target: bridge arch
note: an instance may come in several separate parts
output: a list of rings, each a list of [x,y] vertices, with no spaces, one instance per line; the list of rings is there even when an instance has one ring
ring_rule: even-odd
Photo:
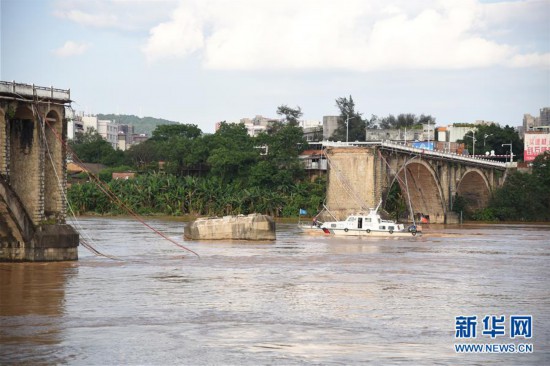
[[[15,192],[20,197],[39,197],[40,189],[40,165],[39,158],[40,148],[37,143],[40,139],[38,128],[33,111],[29,105],[21,103],[17,105],[14,112],[7,120],[8,138],[10,142],[8,154],[8,159],[9,183]],[[38,198],[30,201],[26,207],[28,213],[33,219],[39,219],[40,215],[40,203]]]
[[[471,168],[466,170],[460,179],[457,184],[457,195],[458,195],[466,199],[469,207],[475,210],[486,207],[490,199],[491,193],[490,185],[488,180],[481,170],[475,168]]]
[[[429,163],[416,158],[412,158],[407,161],[398,172],[396,177],[404,196],[409,198],[413,210],[412,214],[421,213],[425,215],[429,215],[431,222],[438,223],[443,223],[445,219],[445,201],[441,187],[438,181],[436,173]]]
[[[63,168],[62,145],[60,139],[62,135],[62,117],[54,110],[49,110],[45,117],[45,120],[42,126],[44,143],[45,147],[44,152],[44,215],[46,219],[51,218],[55,218],[56,213],[62,212],[62,192],[63,188],[61,185]]]

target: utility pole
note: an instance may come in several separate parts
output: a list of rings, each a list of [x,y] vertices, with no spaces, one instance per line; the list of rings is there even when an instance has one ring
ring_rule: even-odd
[[[494,134],[485,134],[484,137],[484,143],[483,145],[484,151],[485,153],[486,138],[493,135]]]
[[[468,137],[471,137],[473,141],[472,150],[472,156],[475,157],[475,144],[476,140],[475,135],[475,133],[472,129],[471,133],[472,131],[472,136],[465,135]]]
[[[349,114],[346,119],[346,145],[348,145],[349,135]]]

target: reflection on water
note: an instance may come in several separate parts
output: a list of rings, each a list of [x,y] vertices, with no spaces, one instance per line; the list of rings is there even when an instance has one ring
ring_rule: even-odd
[[[77,272],[78,268],[76,263],[66,262],[61,262],[57,263],[24,263],[14,264],[0,263],[0,311],[2,316],[37,315],[62,316],[64,299],[64,288],[67,278]]]
[[[504,226],[432,227],[430,236],[386,240],[301,236],[293,225],[278,225],[278,240],[272,243],[220,242],[182,242],[182,223],[156,220],[154,226],[201,254],[199,259],[152,235],[138,223],[124,219],[84,219],[80,222],[98,249],[125,260],[115,261],[95,257],[82,249],[78,263],[0,264],[0,364],[175,364],[400,364],[548,364],[550,353],[549,276],[548,267],[550,226]],[[458,355],[453,350],[455,315],[530,314],[534,319],[534,354]]]

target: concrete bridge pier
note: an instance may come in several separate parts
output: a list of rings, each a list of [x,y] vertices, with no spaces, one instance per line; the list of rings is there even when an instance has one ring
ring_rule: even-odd
[[[65,196],[66,188],[66,150],[65,146],[67,125],[65,118],[65,104],[70,102],[69,91],[14,83],[0,82],[0,261],[57,261],[78,259],[79,234],[65,222],[66,206]]]

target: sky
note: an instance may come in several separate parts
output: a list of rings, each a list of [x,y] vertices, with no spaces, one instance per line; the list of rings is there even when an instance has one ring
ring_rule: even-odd
[[[357,110],[366,118],[402,113],[431,114],[439,125],[486,120],[514,126],[521,125],[524,112],[539,116],[539,108],[550,107],[550,0],[483,1],[479,0],[82,0],[0,0],[0,79],[71,90],[72,108],[89,114],[113,113],[155,117],[195,124],[204,132],[213,132],[215,123],[260,115],[275,118],[278,105],[300,106],[305,120],[321,120],[326,115],[339,115],[336,98],[352,96]]]

